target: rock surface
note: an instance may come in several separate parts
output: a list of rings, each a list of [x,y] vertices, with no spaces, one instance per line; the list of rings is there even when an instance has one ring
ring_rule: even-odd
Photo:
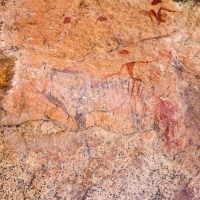
[[[146,0],[70,0],[66,1],[60,0],[1,0],[1,41],[0,64],[0,149],[0,199],[60,199],[105,200],[109,199],[152,200],[167,199],[182,200],[200,200],[200,52],[200,6],[198,1]]]

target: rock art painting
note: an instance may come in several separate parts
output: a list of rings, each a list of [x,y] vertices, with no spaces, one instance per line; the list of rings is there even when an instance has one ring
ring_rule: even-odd
[[[200,61],[200,2],[196,0],[58,0],[1,0],[0,7],[0,192],[0,200],[138,200],[200,200]]]
[[[153,121],[149,120],[149,117],[152,118],[154,117],[153,112],[150,108],[150,102],[147,102],[150,100],[147,95],[147,93],[145,97],[145,87],[143,83],[138,80],[134,80],[130,77],[122,77],[118,76],[105,78],[97,78],[88,74],[83,73],[78,71],[70,70],[62,70],[52,69],[46,76],[45,82],[49,83],[45,87],[41,92],[48,100],[54,104],[62,109],[68,117],[73,117],[77,122],[79,129],[87,129],[86,120],[87,114],[94,112],[114,113],[118,110],[124,106],[126,106],[125,113],[116,113],[117,117],[120,117],[125,120],[132,121],[133,131],[143,131],[152,129],[153,125]],[[142,109],[138,113],[138,109]],[[138,107],[135,105],[138,104]]]

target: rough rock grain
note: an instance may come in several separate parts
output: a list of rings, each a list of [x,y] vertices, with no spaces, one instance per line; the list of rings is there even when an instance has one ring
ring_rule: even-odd
[[[180,200],[200,199],[200,46],[200,6],[197,0],[181,1],[164,0],[160,1],[140,0],[67,0],[36,0],[1,0],[0,13],[1,17],[0,30],[1,35],[0,70],[0,181],[0,199],[65,199],[99,200],[115,199],[146,200],[169,199]]]

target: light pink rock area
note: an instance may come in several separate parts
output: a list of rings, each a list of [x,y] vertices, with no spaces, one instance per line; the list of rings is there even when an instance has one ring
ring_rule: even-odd
[[[65,0],[1,0],[0,79],[0,199],[24,199],[109,200],[200,200],[200,195],[200,9],[200,5],[197,0],[182,1],[162,0]]]

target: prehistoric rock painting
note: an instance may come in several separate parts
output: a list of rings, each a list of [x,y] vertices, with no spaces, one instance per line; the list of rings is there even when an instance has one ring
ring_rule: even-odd
[[[151,11],[146,11],[144,10],[140,11],[140,13],[148,16],[151,20],[152,21],[153,21],[152,16],[155,17],[156,20],[159,26],[162,22],[164,22],[167,20],[163,19],[163,17],[161,12],[162,10],[164,11],[171,12],[175,13],[173,12],[180,12],[178,11],[172,10],[167,8],[161,7],[160,7],[156,15],[156,11],[155,13],[154,9],[149,10]],[[152,6],[154,6],[160,3],[162,3],[162,1],[160,0],[153,0],[151,3]]]
[[[180,200],[200,200],[200,194],[200,116],[200,45],[199,0],[64,0],[16,0],[1,0],[0,43],[1,49],[6,55],[0,55],[0,127],[0,199],[41,199],[94,200],[122,199],[131,200],[162,200],[167,199]]]
[[[46,76],[47,85],[42,92],[46,97],[50,101],[54,104],[62,109],[68,117],[71,117],[76,119],[79,129],[86,129],[86,115],[95,111],[108,113],[115,112],[123,106],[128,105],[127,113],[123,113],[117,117],[126,117],[130,112],[131,118],[127,120],[132,120],[134,131],[143,131],[147,129],[151,129],[153,126],[153,121],[149,120],[151,117],[153,120],[153,112],[151,109],[147,109],[148,105],[148,98],[145,93],[144,85],[141,81],[132,79],[131,77],[120,77],[118,76],[106,78],[97,78],[88,74],[76,71],[70,70],[62,70],[52,69]]]

